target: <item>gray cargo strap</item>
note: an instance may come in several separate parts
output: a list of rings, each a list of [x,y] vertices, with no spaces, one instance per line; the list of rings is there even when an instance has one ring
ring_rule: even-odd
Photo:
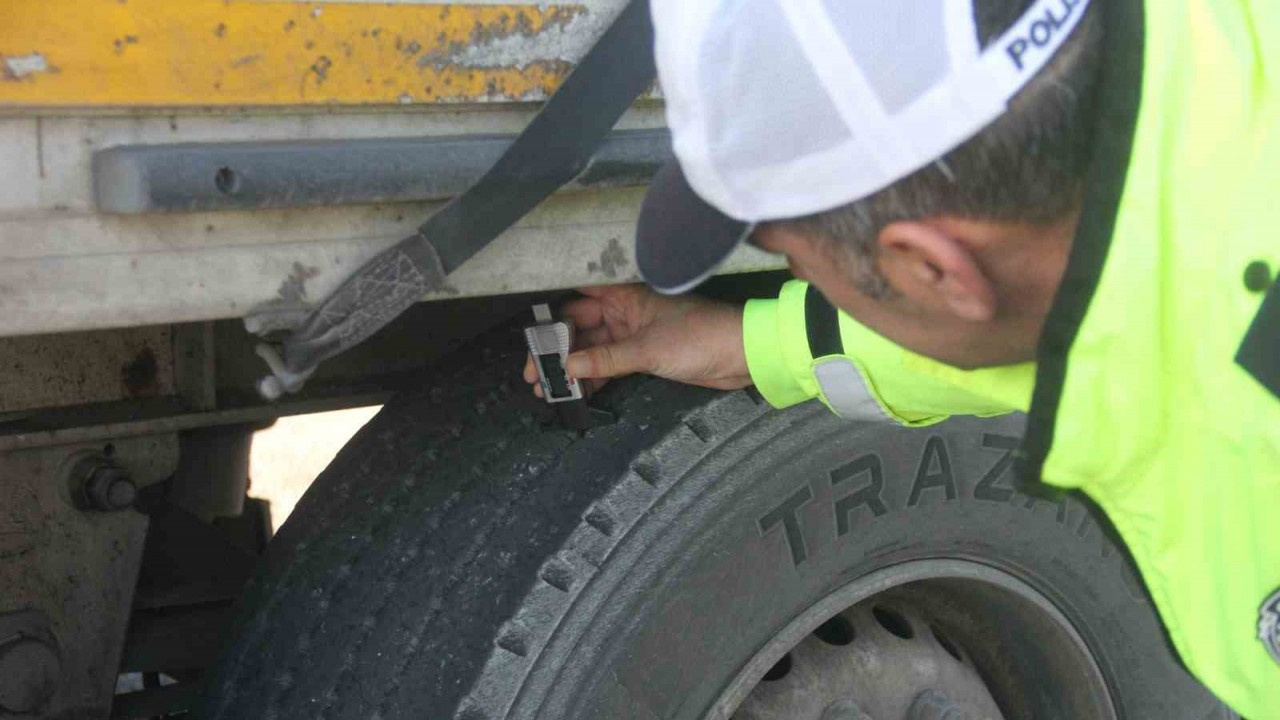
[[[320,362],[362,342],[431,291],[441,288],[447,276],[564,184],[578,175],[591,161],[593,153],[624,111],[654,81],[653,37],[648,0],[631,0],[540,112],[488,172],[478,182],[428,219],[416,233],[380,254],[350,277],[279,344],[265,344],[258,349],[273,373],[259,382],[259,393],[270,399],[298,390]],[[252,317],[246,317],[246,327],[259,326]]]

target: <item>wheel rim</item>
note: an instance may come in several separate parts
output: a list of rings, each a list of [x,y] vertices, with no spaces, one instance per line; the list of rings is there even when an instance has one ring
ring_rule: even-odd
[[[837,588],[790,622],[757,652],[721,694],[706,720],[897,720],[910,717],[912,702],[934,704],[931,713],[918,712],[914,717],[983,720],[1010,717],[1065,717],[1113,720],[1117,717],[1103,673],[1088,646],[1065,615],[1041,593],[1007,572],[975,562],[960,560],[920,560],[882,569]]]

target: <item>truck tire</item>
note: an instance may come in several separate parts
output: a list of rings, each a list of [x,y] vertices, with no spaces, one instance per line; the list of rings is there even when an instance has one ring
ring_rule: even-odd
[[[1130,563],[1084,502],[1072,496],[1049,500],[1025,494],[1013,485],[1011,467],[1022,419],[959,419],[920,429],[841,421],[816,403],[775,412],[750,392],[719,393],[645,378],[612,384],[596,401],[617,418],[582,435],[557,428],[515,374],[523,351],[514,332],[463,354],[428,387],[391,403],[355,437],[314,484],[278,535],[241,603],[238,624],[210,679],[202,712],[210,720],[605,718],[902,718],[949,717],[948,702],[973,718],[1234,718],[1180,667]]]

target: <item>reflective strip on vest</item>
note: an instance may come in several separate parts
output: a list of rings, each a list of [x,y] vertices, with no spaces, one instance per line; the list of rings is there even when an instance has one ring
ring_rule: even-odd
[[[860,370],[851,360],[841,357],[832,357],[818,361],[814,366],[813,372],[828,406],[842,419],[885,422],[891,419],[872,395]]]

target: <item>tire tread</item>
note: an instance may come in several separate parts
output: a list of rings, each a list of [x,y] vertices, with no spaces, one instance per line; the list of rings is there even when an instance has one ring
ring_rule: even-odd
[[[300,502],[271,547],[263,570],[251,584],[240,609],[241,629],[212,682],[203,717],[220,720],[232,718],[450,717],[465,720],[503,717],[522,676],[573,601],[635,522],[724,436],[768,411],[747,394],[692,390],[645,378],[619,383],[602,398],[618,416],[615,424],[578,435],[549,424],[547,408],[511,390],[520,347],[501,335],[436,375],[431,385],[392,402],[348,443]],[[439,651],[450,660],[435,670],[424,708],[402,692]],[[571,487],[566,479],[580,468],[595,475],[581,495],[563,503],[539,491],[548,483]],[[472,614],[459,599],[484,607],[485,622],[471,623],[469,641],[442,650],[441,631],[461,626]],[[404,627],[390,656],[370,669],[370,650],[384,645],[391,627]],[[545,558],[532,567],[515,547],[512,538],[543,530],[526,555]]]

